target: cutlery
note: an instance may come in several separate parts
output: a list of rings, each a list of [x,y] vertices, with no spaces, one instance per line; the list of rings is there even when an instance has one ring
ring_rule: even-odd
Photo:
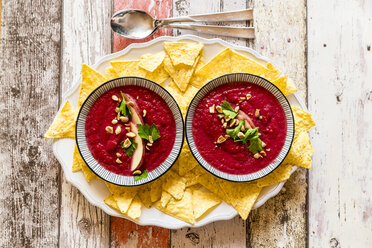
[[[111,19],[111,26],[113,31],[125,37],[135,39],[140,39],[145,38],[153,34],[158,28],[171,28],[191,30],[203,33],[241,38],[254,39],[254,27],[235,27],[225,26],[209,25],[193,24],[196,22],[214,22],[237,21],[242,21],[253,20],[253,10],[249,9],[238,11],[225,12],[209,14],[197,15],[159,19],[155,19],[145,11],[130,9],[128,10],[122,10],[115,13]],[[189,22],[185,24],[173,24],[183,22]]]

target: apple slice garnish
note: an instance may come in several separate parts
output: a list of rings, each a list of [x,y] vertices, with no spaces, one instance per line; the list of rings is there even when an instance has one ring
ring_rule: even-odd
[[[133,139],[133,141],[137,143],[137,147],[134,152],[132,156],[131,165],[131,170],[132,172],[140,168],[141,164],[142,165],[145,153],[145,147],[142,139],[138,134],[138,130],[137,125],[139,124],[143,125],[144,123],[137,104],[136,105],[136,101],[133,98],[126,94],[124,94],[125,99],[132,116],[130,122],[131,132],[135,133],[136,135]]]
[[[238,114],[237,119],[241,120],[245,120],[244,128],[245,127],[247,129],[253,129],[255,126],[253,122],[249,116],[244,112],[241,110],[239,110]]]

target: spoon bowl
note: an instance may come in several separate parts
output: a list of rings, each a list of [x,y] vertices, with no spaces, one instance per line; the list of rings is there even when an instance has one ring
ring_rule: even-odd
[[[123,10],[114,14],[111,20],[111,26],[114,32],[118,33],[128,38],[137,39],[141,39],[149,36],[157,30],[158,26],[155,24],[159,21],[156,20],[146,12],[139,10]]]

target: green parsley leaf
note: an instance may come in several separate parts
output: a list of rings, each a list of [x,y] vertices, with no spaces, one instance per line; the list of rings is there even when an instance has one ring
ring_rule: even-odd
[[[250,144],[248,148],[249,149],[251,153],[255,154],[263,150],[262,147],[262,143],[261,139],[257,136],[258,137],[255,137],[251,139],[250,140]]]
[[[121,142],[121,146],[124,150],[126,154],[130,157],[132,156],[134,152],[137,147],[137,143],[132,139],[130,139],[131,143],[131,144],[128,148],[124,148],[124,141]]]
[[[240,120],[239,125],[237,126],[233,129],[226,129],[226,134],[227,134],[232,138],[233,138],[235,142],[237,141],[238,137],[239,136],[237,136],[241,129],[241,128],[244,124],[244,120]]]
[[[228,116],[232,119],[234,119],[238,114],[238,113],[234,111],[230,104],[230,103],[226,102],[228,101],[223,101],[223,103],[221,105],[222,111],[224,115]]]
[[[258,127],[253,128],[255,129],[246,129],[244,135],[245,133],[245,137],[241,139],[236,140],[236,141],[240,141],[244,144],[247,144],[249,140],[253,139],[254,138],[258,138],[260,134],[258,131]]]
[[[134,181],[136,181],[140,180],[144,178],[147,178],[148,174],[148,171],[146,169],[141,173],[143,174],[134,176]]]
[[[138,132],[138,134],[140,137],[149,141],[149,136],[152,136],[152,138],[154,142],[161,137],[159,133],[159,131],[156,125],[154,124],[153,123],[151,127],[147,124],[141,125],[143,124],[137,124]]]
[[[125,99],[122,91],[120,91],[122,98],[122,100],[120,104],[119,103],[119,108],[121,115],[128,117],[130,119],[131,119],[131,115],[132,116],[128,106]]]

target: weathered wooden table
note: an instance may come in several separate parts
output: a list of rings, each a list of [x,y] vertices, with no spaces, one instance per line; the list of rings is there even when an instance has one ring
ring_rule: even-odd
[[[0,83],[0,153],[1,173],[0,220],[1,226],[0,247],[225,247],[371,247],[372,241],[372,116],[372,1],[318,0],[188,0],[103,0],[99,1],[87,0],[23,1],[3,0],[1,8]],[[230,42],[251,47],[270,58],[296,82],[301,97],[305,99],[317,123],[317,127],[310,132],[315,151],[312,171],[298,170],[285,185],[280,194],[252,213],[246,222],[237,217],[229,221],[217,222],[201,228],[187,228],[175,231],[154,227],[142,227],[122,219],[110,217],[88,203],[76,189],[66,182],[62,171],[51,150],[51,141],[46,141],[42,137],[59,106],[61,96],[71,85],[80,72],[81,63],[94,63],[100,56],[123,48],[134,41],[112,36],[109,23],[111,14],[116,10],[124,8],[137,8],[146,10],[155,16],[162,17],[242,9],[254,7],[256,39],[252,41],[224,38]],[[178,35],[184,32],[161,31],[155,35]],[[234,23],[243,26],[248,23]]]

